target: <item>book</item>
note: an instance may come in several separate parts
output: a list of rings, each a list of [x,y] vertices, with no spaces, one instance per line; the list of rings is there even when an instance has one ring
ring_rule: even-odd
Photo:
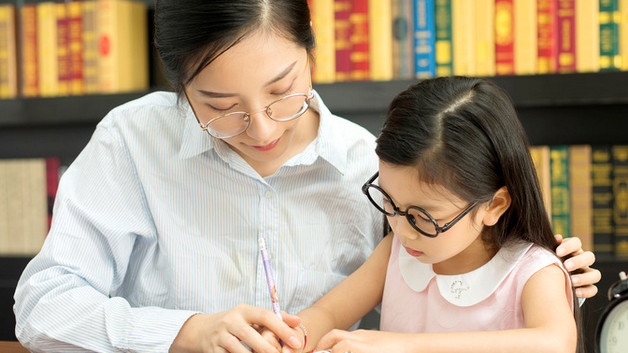
[[[613,164],[613,187],[612,189],[614,198],[613,209],[614,237],[614,246],[615,258],[621,260],[628,260],[628,145],[614,145],[611,149]]]
[[[537,0],[537,26],[538,24],[537,34],[538,38],[537,43],[537,70],[539,74],[557,73],[556,60],[557,62],[557,37],[558,33],[557,24],[557,3],[553,0]]]
[[[599,29],[599,1],[583,0],[575,0],[576,27],[576,42],[575,46],[576,52],[576,72],[595,72],[599,71],[599,49],[600,45],[599,42],[600,38]]]
[[[391,24],[392,18],[392,2],[397,2],[398,0],[383,1],[379,0],[368,0],[368,30],[369,28],[368,39],[370,69],[369,76],[371,81],[387,81],[393,79],[393,28]],[[411,1],[406,1],[408,5]]]
[[[57,32],[57,73],[58,77],[57,88],[57,95],[62,96],[69,95],[70,90],[71,72],[71,68],[69,42],[69,19],[67,11],[67,6],[65,2],[55,3]]]
[[[352,0],[352,9],[349,18],[351,24],[350,37],[351,48],[350,53],[351,65],[350,78],[355,81],[362,80],[368,80],[370,76],[369,39],[369,10],[369,0]],[[384,48],[377,48],[377,51],[384,50]]]
[[[82,8],[83,2],[79,1],[74,1],[66,3],[67,9],[68,47],[69,77],[69,94],[76,95],[83,94],[84,90],[83,79],[83,60],[82,19]]]
[[[474,18],[472,22],[475,33],[474,37],[475,41],[476,69],[475,76],[495,76],[496,71],[495,44],[495,15],[494,0],[476,0],[472,2],[474,7]]]
[[[452,7],[451,0],[435,0],[435,45],[436,75],[441,77],[453,75],[453,61],[452,22]]]
[[[628,0],[619,0],[620,19],[619,28],[619,52],[621,60],[621,66],[624,71],[628,70]]]
[[[555,145],[550,147],[550,158],[551,200],[551,218],[553,230],[555,234],[560,234],[567,237],[571,235],[570,223],[570,208],[571,204],[570,200],[569,181],[569,153],[568,146],[562,145]]]
[[[56,3],[52,2],[43,2],[37,4],[37,52],[39,95],[45,97],[57,96],[59,93],[59,79],[57,45],[57,16]]]
[[[561,73],[570,73],[576,71],[576,37],[575,4],[575,0],[558,0],[556,14],[557,41],[556,48],[557,46],[556,67],[557,71]]]
[[[411,79],[414,77],[413,28],[413,16],[412,1],[404,0],[391,0],[392,34],[392,52],[393,74],[393,79]]]
[[[335,18],[334,16],[335,39],[335,47],[336,69],[335,76],[337,81],[348,81],[351,77],[351,29],[350,16],[352,9],[352,0],[335,0],[334,4]]]
[[[7,98],[16,98],[18,94],[17,65],[17,48],[16,43],[17,39],[16,26],[16,13],[15,6],[8,4],[0,5],[0,99]]]
[[[83,89],[85,94],[91,94],[99,92],[99,82],[98,78],[99,68],[99,46],[97,28],[97,18],[96,11],[97,5],[96,1],[88,0],[90,1],[82,1],[81,31],[82,49],[82,72]]]
[[[619,10],[619,5],[618,0],[599,0],[599,15],[600,37],[600,46],[599,53],[600,57],[599,62],[600,66],[600,70],[608,70],[612,71],[621,69],[621,58],[619,54],[619,23],[620,19]]]
[[[131,6],[130,13],[130,22],[129,27],[131,32],[128,55],[122,55],[123,66],[128,59],[130,68],[129,83],[127,87],[123,87],[123,90],[132,91],[141,91],[149,89],[149,60],[148,55],[150,48],[148,40],[148,24],[146,3],[138,1],[129,2]]]
[[[537,12],[537,2],[528,0],[513,0],[515,22],[514,39],[514,47],[515,75],[529,75],[538,73],[537,61],[538,39]]]
[[[514,75],[515,71],[514,44],[515,26],[514,9],[513,0],[495,0],[495,56],[496,66],[495,64],[496,75]]]
[[[614,259],[614,236],[613,209],[614,199],[613,194],[612,159],[610,146],[604,145],[592,145],[592,161],[591,165],[592,177],[592,203],[594,252],[598,260],[610,260]]]
[[[470,1],[464,0],[452,0],[452,25],[453,63],[454,75],[467,76],[474,76],[476,73],[476,69],[475,58],[476,60],[474,41],[474,32],[472,27],[473,13],[473,7]]]
[[[572,235],[580,238],[583,249],[593,251],[592,204],[591,163],[591,145],[573,145],[569,147],[569,181],[571,208],[571,215],[570,213]]]
[[[550,159],[550,149],[548,145],[537,145],[535,146],[530,146],[530,154],[536,170],[537,177],[541,191],[547,215],[551,217],[552,212],[551,197]]]
[[[435,77],[436,75],[435,45],[434,0],[414,0],[414,43],[415,65],[415,78],[420,79]]]
[[[312,21],[317,44],[315,51],[315,57],[316,59],[313,81],[319,83],[331,83],[335,81],[335,69],[336,71],[335,54],[334,0],[312,0],[312,5],[311,9],[313,14]]]
[[[21,96],[25,97],[35,97],[39,95],[38,51],[37,30],[37,4],[24,4],[20,9],[20,46],[20,60],[21,62],[20,77]]]

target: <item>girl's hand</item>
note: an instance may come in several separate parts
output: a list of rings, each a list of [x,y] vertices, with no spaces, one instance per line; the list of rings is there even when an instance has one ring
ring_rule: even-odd
[[[281,352],[286,353],[298,353],[302,352],[305,347],[305,333],[299,326],[301,319],[297,316],[288,314],[282,311],[282,317],[285,323],[294,330],[293,334],[300,339],[300,346],[296,349],[285,344],[282,348],[279,340],[275,334],[269,329],[264,327],[260,331],[261,336],[270,344],[276,349]]]
[[[350,332],[341,330],[332,330],[319,341],[315,350],[328,350],[332,353],[344,353],[348,352],[355,353],[371,353],[394,352],[404,352],[405,350],[403,337],[400,337],[404,334],[369,330],[358,330]]]
[[[296,349],[302,348],[302,343],[292,328],[282,321],[271,311],[243,304],[241,304],[227,311],[214,314],[197,314],[190,317],[182,327],[170,348],[171,353],[177,352],[250,353],[244,344],[248,345],[254,351],[260,353],[276,353],[282,351],[262,337],[258,331],[263,327],[267,328],[284,341],[284,345]]]
[[[571,273],[571,280],[573,285],[576,289],[576,295],[581,298],[591,298],[598,292],[598,288],[594,285],[599,282],[601,278],[601,274],[599,270],[588,267],[595,263],[595,255],[590,251],[583,251],[580,239],[576,237],[567,238],[563,240],[562,236],[558,234],[554,236],[559,244],[556,250],[557,256],[562,257],[571,254],[572,257],[564,261],[565,268]]]

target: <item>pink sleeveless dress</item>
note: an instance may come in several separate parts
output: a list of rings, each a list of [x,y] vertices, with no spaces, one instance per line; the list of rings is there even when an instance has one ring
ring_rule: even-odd
[[[380,330],[384,331],[414,333],[433,332],[486,331],[520,328],[524,327],[524,320],[521,302],[521,295],[525,284],[534,273],[547,266],[555,264],[562,268],[565,275],[565,290],[570,303],[574,303],[569,277],[560,260],[551,252],[531,243],[517,242],[503,247],[488,263],[473,271],[459,275],[438,275],[434,273],[430,264],[424,264],[408,254],[402,247],[396,236],[393,240],[382,301]]]

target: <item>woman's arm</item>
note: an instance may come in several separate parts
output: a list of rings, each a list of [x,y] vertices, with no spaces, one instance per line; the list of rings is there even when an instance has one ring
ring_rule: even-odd
[[[495,331],[444,333],[396,333],[362,330],[351,332],[335,330],[323,337],[317,346],[317,350],[331,348],[333,353],[343,353],[349,351],[353,353],[409,352],[463,352],[467,353],[480,352],[484,353],[497,352],[576,352],[577,334],[575,320],[565,293],[565,276],[561,269],[551,264],[533,275],[525,285],[522,295],[522,303],[526,327],[522,329]]]

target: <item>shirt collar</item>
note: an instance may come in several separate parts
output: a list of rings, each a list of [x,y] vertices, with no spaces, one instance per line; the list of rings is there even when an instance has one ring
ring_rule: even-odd
[[[438,289],[442,297],[452,304],[464,307],[474,305],[488,298],[502,282],[532,245],[530,242],[517,241],[503,246],[491,260],[476,270],[461,275],[439,275],[434,272],[431,264],[425,264],[408,254],[400,243],[399,256],[399,264],[401,275],[408,286],[415,291],[420,292],[426,289],[431,279],[435,277]]]
[[[285,166],[310,165],[314,163],[319,157],[325,160],[333,166],[339,173],[344,174],[346,169],[347,161],[347,147],[340,135],[334,127],[334,119],[336,119],[325,105],[316,91],[314,91],[314,97],[311,101],[310,108],[319,113],[319,125],[318,134],[314,141],[301,153],[293,157],[284,164]],[[191,158],[213,149],[219,155],[223,157],[229,156],[231,151],[227,144],[201,130],[191,108],[188,104],[183,103],[183,111],[185,115],[185,122],[179,156],[183,159]]]

